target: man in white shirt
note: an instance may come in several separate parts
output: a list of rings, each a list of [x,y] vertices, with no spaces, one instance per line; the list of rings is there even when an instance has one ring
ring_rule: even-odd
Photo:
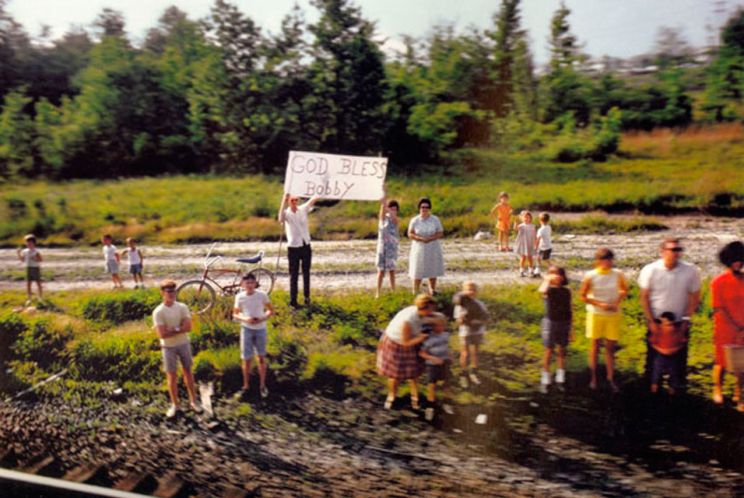
[[[690,318],[697,310],[700,300],[701,277],[698,268],[680,259],[684,250],[677,238],[665,238],[660,247],[661,259],[647,265],[641,270],[638,281],[640,289],[640,300],[647,323],[648,332],[647,339],[646,373],[648,377],[657,351],[649,343],[649,336],[659,332],[661,313],[670,312],[681,321],[685,333],[689,338],[690,330]],[[682,381],[686,383],[686,371],[688,348],[686,344],[679,354],[680,371],[684,372]]]
[[[193,358],[188,333],[191,329],[191,317],[188,308],[185,304],[176,301],[176,282],[172,280],[165,280],[160,284],[161,295],[164,301],[153,311],[153,322],[160,340],[161,347],[171,404],[166,414],[166,418],[173,418],[179,409],[178,392],[177,364],[180,359],[182,367],[184,379],[190,400],[190,406],[197,414],[203,410],[196,396],[194,378],[191,369]]]
[[[283,197],[278,216],[279,222],[284,224],[287,239],[290,280],[290,307],[298,308],[297,296],[298,292],[298,281],[300,265],[302,269],[304,302],[306,306],[310,304],[310,270],[312,253],[310,244],[311,240],[309,231],[308,214],[319,198],[315,196],[300,206],[298,197],[286,193]]]

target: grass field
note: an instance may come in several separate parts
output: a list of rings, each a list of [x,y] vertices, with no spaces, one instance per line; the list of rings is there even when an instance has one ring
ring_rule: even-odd
[[[738,123],[674,133],[668,130],[624,135],[619,156],[604,163],[581,162],[565,164],[546,161],[537,154],[506,156],[498,151],[481,149],[463,151],[458,162],[445,169],[423,169],[418,176],[396,176],[394,164],[387,182],[388,193],[400,201],[405,220],[414,215],[417,199],[425,194],[433,200],[434,212],[442,219],[448,236],[467,236],[493,225],[488,213],[501,189],[510,192],[515,212],[522,209],[560,211],[628,211],[642,213],[670,213],[696,210],[715,213],[739,213],[744,207],[744,129]],[[16,245],[24,233],[34,232],[45,245],[95,244],[103,232],[111,232],[118,241],[130,235],[151,243],[178,243],[211,240],[242,240],[277,239],[280,228],[275,218],[282,191],[282,178],[256,176],[240,178],[192,176],[108,180],[104,181],[37,182],[4,185],[0,191],[0,245]],[[314,236],[325,239],[368,238],[376,237],[376,202],[350,202],[329,203],[312,217]],[[640,216],[628,222],[608,222],[616,232],[658,228],[658,223]],[[563,229],[579,231],[608,230],[595,220],[565,224]]]
[[[115,292],[83,291],[51,293],[43,306],[32,314],[7,312],[0,316],[0,365],[4,374],[2,389],[11,391],[28,385],[64,367],[71,369],[69,380],[72,384],[133,383],[155,392],[162,386],[159,349],[150,321],[150,313],[160,300],[156,290]],[[272,296],[278,316],[269,323],[269,360],[275,381],[289,383],[302,390],[342,389],[353,395],[376,398],[384,387],[374,370],[374,352],[379,334],[397,310],[409,304],[411,297],[407,292],[387,294],[377,301],[367,291],[318,294],[311,309],[294,315],[288,311],[286,293],[276,292]],[[542,348],[539,331],[543,305],[534,284],[521,286],[485,287],[480,294],[493,316],[483,348],[486,356],[484,375],[514,392],[530,392],[536,389]],[[238,327],[227,318],[230,302],[225,301],[209,321],[197,318],[191,337],[196,356],[195,367],[198,378],[214,380],[222,390],[236,389],[239,378]],[[624,379],[636,378],[642,373],[645,348],[642,314],[634,287],[624,309],[625,323],[616,365]],[[701,312],[695,316],[689,362],[692,394],[707,396],[712,358],[710,307],[706,291]],[[570,345],[568,370],[572,376],[585,376],[588,341],[583,336],[583,307],[574,294],[576,340]],[[10,309],[21,305],[25,297],[21,292],[0,293],[0,307]],[[445,287],[438,299],[440,309],[451,316],[451,299],[454,289]],[[492,398],[459,391],[455,397],[464,403],[488,403]],[[451,348],[458,350],[457,335],[452,334]],[[330,376],[339,381],[338,385],[327,381]]]

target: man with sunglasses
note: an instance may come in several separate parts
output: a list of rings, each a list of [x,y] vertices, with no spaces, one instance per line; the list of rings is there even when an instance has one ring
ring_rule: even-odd
[[[312,255],[310,244],[311,240],[309,230],[308,214],[315,203],[319,200],[317,196],[302,204],[299,203],[300,198],[288,193],[283,196],[278,216],[279,222],[284,224],[287,239],[290,282],[290,304],[291,308],[297,308],[298,281],[300,266],[302,267],[304,303],[306,307],[310,304],[310,270]]]
[[[171,404],[166,414],[167,418],[174,418],[179,409],[177,366],[180,359],[191,408],[198,414],[203,410],[196,395],[194,378],[191,369],[193,358],[188,333],[191,329],[191,317],[188,308],[185,304],[176,301],[176,282],[172,280],[163,280],[160,285],[161,295],[164,301],[153,311],[153,322],[160,340],[161,348]]]
[[[683,249],[678,238],[665,238],[660,247],[660,259],[647,265],[641,270],[638,281],[640,289],[640,300],[647,323],[648,331],[646,338],[647,348],[645,371],[648,378],[657,351],[649,344],[649,337],[660,332],[660,318],[663,312],[671,312],[676,317],[681,317],[681,328],[689,339],[690,329],[690,318],[697,309],[700,301],[701,275],[697,267],[682,260]],[[682,381],[686,384],[686,369],[688,353],[687,342],[679,353],[680,371],[684,372]]]

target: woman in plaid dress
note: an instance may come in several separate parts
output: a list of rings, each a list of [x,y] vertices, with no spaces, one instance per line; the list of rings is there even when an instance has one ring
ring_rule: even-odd
[[[390,409],[397,395],[397,390],[401,381],[409,380],[411,385],[411,404],[414,409],[419,409],[418,387],[416,381],[423,371],[425,365],[418,354],[421,343],[427,338],[427,334],[422,332],[422,326],[425,318],[431,315],[436,310],[436,303],[430,295],[421,294],[416,297],[413,306],[409,306],[398,312],[388,326],[380,341],[377,356],[377,367],[380,374],[388,378],[388,394],[385,403],[385,409]]]

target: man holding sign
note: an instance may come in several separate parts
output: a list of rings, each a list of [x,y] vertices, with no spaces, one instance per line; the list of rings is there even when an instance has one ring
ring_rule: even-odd
[[[304,303],[307,307],[310,303],[310,269],[312,254],[310,243],[310,237],[308,221],[308,214],[319,197],[315,196],[308,201],[300,205],[299,202],[300,198],[285,192],[281,205],[278,218],[280,222],[284,224],[287,239],[290,280],[290,307],[298,308],[297,296],[298,292],[298,281],[300,266],[302,266]]]
[[[387,170],[387,158],[379,157],[364,157],[296,151],[291,151],[288,159],[284,189],[284,195],[279,213],[279,221],[284,223],[288,242],[288,252],[290,279],[290,306],[297,307],[297,289],[300,264],[302,265],[304,298],[306,306],[310,301],[310,269],[311,257],[310,238],[307,214],[318,199],[343,199],[379,201],[384,195],[384,183]],[[311,198],[307,203],[299,204],[299,197]]]

